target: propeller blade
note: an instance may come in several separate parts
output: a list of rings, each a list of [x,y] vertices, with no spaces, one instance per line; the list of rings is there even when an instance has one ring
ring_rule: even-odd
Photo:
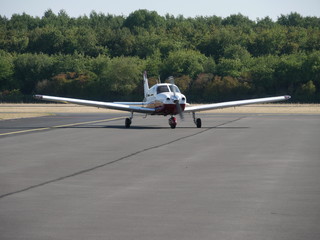
[[[178,100],[175,101],[176,107],[176,108],[180,117],[181,120],[184,120],[184,115],[181,107]]]
[[[176,105],[176,108],[181,120],[184,120],[184,116],[183,112],[176,95],[176,88],[174,86],[172,87],[174,95],[174,96],[177,100],[174,101]],[[174,80],[175,79],[171,76],[170,75],[169,80],[172,85],[174,85],[175,85]]]
[[[170,83],[173,85],[175,84],[174,81],[174,79],[171,75],[169,78]],[[173,90],[174,96],[176,96],[176,89],[173,87],[172,86]]]

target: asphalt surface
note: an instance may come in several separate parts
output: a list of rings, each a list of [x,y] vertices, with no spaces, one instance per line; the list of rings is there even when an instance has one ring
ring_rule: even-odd
[[[61,114],[61,115],[27,119],[0,121],[0,240],[39,239],[147,239],[246,239],[285,239],[289,240],[320,239],[320,115],[226,114],[201,114],[203,128],[197,129],[189,116],[173,130],[167,124],[168,117],[135,117],[131,129],[124,129],[124,114]]]

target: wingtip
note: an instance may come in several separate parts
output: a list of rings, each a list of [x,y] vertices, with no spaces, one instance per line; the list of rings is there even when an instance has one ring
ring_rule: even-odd
[[[285,97],[285,100],[288,100],[292,98],[290,97],[292,96],[288,95],[283,96]]]
[[[41,95],[33,95],[33,98],[41,100],[43,99],[43,96]]]

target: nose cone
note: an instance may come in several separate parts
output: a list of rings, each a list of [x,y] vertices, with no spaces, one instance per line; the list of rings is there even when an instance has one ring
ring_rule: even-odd
[[[179,100],[180,100],[178,96],[173,95],[171,98],[172,101],[175,102],[179,102]]]
[[[186,103],[186,99],[184,95],[179,93],[180,94],[172,95],[171,97],[171,101],[172,99],[173,103],[177,103],[177,102],[181,104],[185,104]]]

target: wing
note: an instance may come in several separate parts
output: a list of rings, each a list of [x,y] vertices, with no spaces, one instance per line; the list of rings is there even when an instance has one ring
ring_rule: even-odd
[[[70,103],[81,105],[91,106],[101,108],[105,108],[124,111],[135,112],[150,114],[151,114],[156,111],[155,110],[154,108],[146,108],[144,107],[132,106],[124,104],[107,102],[95,101],[86,100],[69,98],[40,95],[37,95],[33,96],[37,99],[42,100],[57,102]]]
[[[285,96],[272,97],[266,98],[262,98],[246,100],[234,101],[218,103],[201,105],[200,106],[188,107],[185,108],[184,112],[193,112],[209,110],[225,108],[238,106],[245,105],[261,103],[266,103],[271,102],[282,101],[287,100],[291,98],[291,97],[287,95]]]

